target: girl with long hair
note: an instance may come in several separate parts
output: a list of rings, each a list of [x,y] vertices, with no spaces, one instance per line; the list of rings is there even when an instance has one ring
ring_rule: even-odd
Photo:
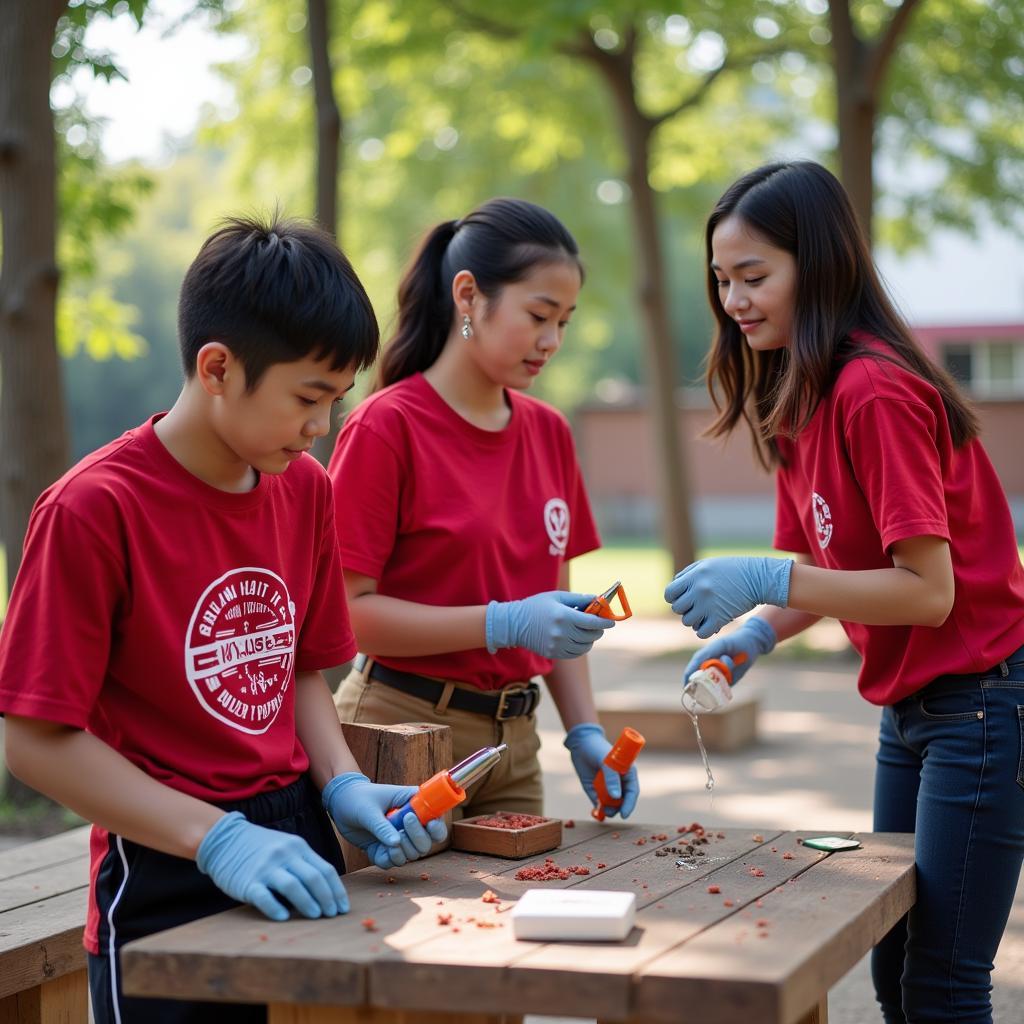
[[[524,394],[561,346],[584,277],[575,240],[555,216],[534,204],[514,199],[491,199],[458,221],[445,221],[428,233],[399,287],[397,329],[379,365],[377,390],[346,420],[330,463],[347,593],[361,655],[335,697],[342,721],[387,724],[422,720],[451,726],[456,761],[484,745],[509,745],[499,765],[473,787],[459,815],[512,811],[538,814],[544,805],[534,712],[541,693],[534,676],[543,675],[567,731],[565,742],[585,793],[595,803],[594,777],[603,771],[610,797],[622,800],[621,815],[628,816],[639,794],[635,768],[621,776],[602,763],[611,746],[597,721],[585,654],[612,622],[583,611],[593,597],[569,590],[569,560],[600,545],[567,423],[558,411]]]
[[[708,432],[723,437],[745,420],[762,463],[776,469],[777,511],[774,546],[793,558],[713,557],[687,566],[666,588],[666,601],[703,640],[759,605],[768,606],[698,652],[684,671],[684,683],[706,658],[748,656],[734,671],[737,680],[760,655],[827,615],[839,619],[862,660],[858,686],[863,697],[882,708],[874,798],[874,830],[916,833],[917,903],[873,952],[871,972],[886,1022],[991,1022],[990,975],[1018,882],[1024,847],[1024,578],[1007,499],[978,437],[978,421],[951,378],[924,355],[881,285],[848,197],[834,175],[813,162],[774,163],[743,176],[725,192],[709,218],[706,234],[709,297],[718,324],[706,378],[719,415]]]

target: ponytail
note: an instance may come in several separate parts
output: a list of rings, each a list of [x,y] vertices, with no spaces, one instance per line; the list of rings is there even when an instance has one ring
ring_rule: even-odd
[[[427,235],[402,279],[398,291],[398,323],[395,335],[386,347],[378,364],[376,389],[380,389],[428,368],[440,355],[448,335],[454,307],[450,290],[442,279],[442,267],[446,251],[458,227],[458,221],[447,221],[438,225]]]
[[[505,286],[524,279],[536,266],[566,260],[578,269],[582,282],[583,272],[576,242],[561,222],[550,211],[521,199],[497,198],[487,201],[460,220],[442,222],[427,234],[402,280],[398,292],[397,328],[378,365],[376,388],[383,388],[430,367],[438,359],[450,335],[455,311],[451,285],[457,273],[464,269],[472,273],[480,293],[491,303],[496,300]]]

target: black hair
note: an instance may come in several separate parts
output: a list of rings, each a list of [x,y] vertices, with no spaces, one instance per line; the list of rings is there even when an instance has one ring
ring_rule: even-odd
[[[707,386],[719,415],[706,432],[710,436],[727,436],[742,417],[750,427],[759,459],[766,467],[778,461],[777,434],[797,434],[808,422],[845,363],[860,355],[893,361],[932,384],[942,397],[954,444],[958,447],[979,434],[978,419],[950,375],[926,356],[886,292],[873,263],[865,237],[843,185],[827,169],[812,161],[770,163],[746,174],[727,189],[708,218],[706,233],[709,300],[718,324],[707,367]],[[760,239],[793,255],[797,266],[792,334],[787,347],[763,352],[751,350],[734,319],[723,308],[715,271],[711,268],[713,235],[720,222],[735,215]],[[887,351],[869,348],[852,336],[859,330],[885,343]]]
[[[432,366],[443,349],[455,316],[452,282],[459,270],[472,272],[479,290],[490,302],[499,296],[503,287],[522,279],[537,265],[564,260],[573,263],[584,276],[576,242],[564,225],[552,213],[530,202],[512,198],[497,198],[487,201],[460,220],[441,222],[426,235],[398,287],[397,328],[378,365],[377,387],[384,387]]]
[[[222,341],[243,364],[247,390],[253,391],[269,366],[310,357],[329,360],[333,371],[371,367],[379,350],[379,327],[369,299],[352,266],[330,235],[313,224],[274,216],[264,220],[254,217],[225,218],[218,230],[206,240],[185,275],[178,303],[178,328],[182,362],[186,380],[194,376],[198,351],[209,341]]]

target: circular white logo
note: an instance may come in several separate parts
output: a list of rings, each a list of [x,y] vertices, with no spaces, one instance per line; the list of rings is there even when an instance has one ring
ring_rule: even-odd
[[[295,608],[283,579],[267,569],[250,567],[232,570],[210,584],[197,603],[190,620],[185,646],[185,667],[188,681],[203,710],[237,730],[253,734],[265,733],[276,718],[292,678],[295,648]]]
[[[547,501],[543,511],[544,525],[550,542],[549,551],[550,555],[564,556],[566,550],[569,532],[570,518],[570,513],[566,502],[560,498],[553,498]]]
[[[828,504],[817,492],[812,492],[812,509],[819,546],[823,550],[829,545],[833,531],[832,515]]]

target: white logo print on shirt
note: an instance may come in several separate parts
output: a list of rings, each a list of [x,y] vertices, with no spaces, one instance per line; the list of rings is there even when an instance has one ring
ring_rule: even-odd
[[[209,585],[196,604],[188,628],[185,649],[186,677],[201,707],[212,716],[242,732],[262,735],[276,719],[291,681],[295,651],[295,608],[283,579],[267,569],[248,567],[229,571]]]
[[[825,549],[829,545],[833,531],[832,515],[828,503],[818,494],[812,491],[812,510],[814,518],[818,542],[821,549]]]
[[[560,498],[551,498],[545,505],[543,515],[545,528],[550,541],[549,554],[557,556],[564,556],[566,550],[570,523],[570,513],[566,502]]]

